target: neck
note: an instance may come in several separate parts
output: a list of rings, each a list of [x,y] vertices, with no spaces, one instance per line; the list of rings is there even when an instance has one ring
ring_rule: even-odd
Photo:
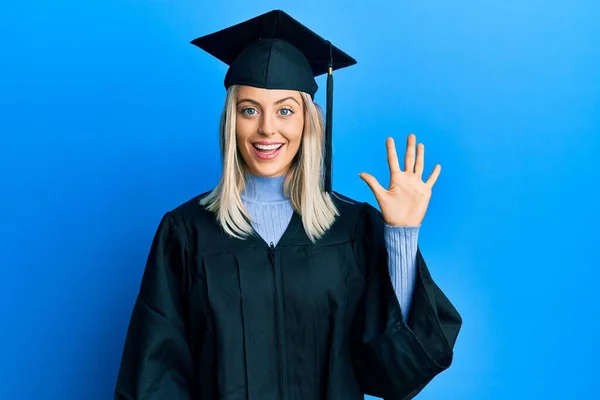
[[[242,197],[246,200],[257,202],[275,202],[286,201],[289,199],[284,196],[283,188],[286,176],[284,175],[272,177],[268,177],[258,176],[247,173],[245,177],[246,184]]]

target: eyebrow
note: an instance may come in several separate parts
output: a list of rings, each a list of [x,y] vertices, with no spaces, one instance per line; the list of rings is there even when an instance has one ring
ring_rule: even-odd
[[[295,97],[291,96],[289,96],[284,98],[283,98],[275,102],[275,104],[279,104],[284,102],[288,100],[292,100],[298,104],[299,106],[300,104]],[[257,101],[247,98],[243,99],[241,99],[237,102],[238,106],[240,103],[247,102],[251,103],[255,105],[260,106],[260,105]]]

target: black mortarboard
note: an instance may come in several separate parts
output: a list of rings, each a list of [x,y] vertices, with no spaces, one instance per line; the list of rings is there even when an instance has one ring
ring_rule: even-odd
[[[274,10],[217,32],[194,39],[191,43],[199,47],[230,66],[224,80],[225,88],[237,84],[269,89],[278,89],[297,90],[310,94],[313,98],[318,88],[315,77],[327,73],[327,87],[325,163],[325,190],[331,192],[332,124],[333,86],[332,71],[356,64],[356,60],[345,53],[321,37],[281,10]]]

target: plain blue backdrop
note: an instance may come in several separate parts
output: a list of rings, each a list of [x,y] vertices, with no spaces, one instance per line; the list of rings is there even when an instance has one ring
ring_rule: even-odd
[[[457,344],[454,364],[424,390],[418,399],[594,399],[598,357],[599,214],[596,187],[599,183],[600,119],[600,2],[579,0],[335,1],[276,2],[272,1],[65,0],[58,2],[28,0],[2,3],[0,11],[0,399],[110,399],[129,319],[152,236],[163,213],[216,184],[219,172],[217,123],[224,96],[224,65],[188,43],[190,39],[280,7],[359,60],[357,66],[335,73],[334,184],[337,191],[376,204],[372,193],[357,174],[366,170],[388,184],[385,137],[395,136],[401,153],[407,133],[414,132],[426,146],[426,177],[437,162],[443,167],[420,233],[420,245],[435,278],[463,315],[464,327]],[[325,90],[318,91],[317,100],[324,105]]]

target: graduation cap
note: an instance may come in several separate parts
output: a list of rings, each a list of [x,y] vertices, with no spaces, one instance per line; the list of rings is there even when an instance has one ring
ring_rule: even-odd
[[[315,77],[327,74],[327,88],[325,162],[325,190],[331,193],[332,143],[333,71],[356,64],[356,60],[345,53],[321,37],[281,10],[274,10],[211,34],[194,39],[190,42],[229,65],[224,82],[226,89],[232,85],[246,85],[260,88],[296,90],[308,93],[313,99],[318,87]]]

